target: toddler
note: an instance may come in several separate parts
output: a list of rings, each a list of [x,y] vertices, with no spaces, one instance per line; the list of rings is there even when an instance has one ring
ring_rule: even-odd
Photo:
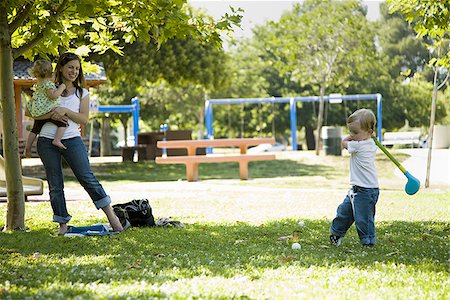
[[[347,231],[354,221],[361,244],[365,246],[372,246],[376,243],[375,236],[375,226],[374,222],[375,212],[375,206],[378,200],[379,193],[377,172],[374,164],[377,147],[372,138],[376,121],[374,113],[368,109],[359,109],[347,118],[347,125],[350,134],[342,140],[342,146],[347,149],[350,154],[350,183],[351,187],[343,202],[338,206],[336,216],[332,222],[330,230],[330,240],[332,245],[339,246]]]
[[[35,120],[32,128],[27,140],[25,157],[31,157],[31,150],[32,144],[46,122],[52,122],[58,126],[55,137],[52,144],[62,149],[66,149],[61,140],[64,134],[67,125],[63,122],[50,119],[51,118],[38,119],[50,112],[59,105],[59,98],[66,88],[65,84],[61,83],[57,88],[53,81],[54,77],[53,75],[51,62],[46,60],[41,59],[36,61],[30,71],[30,75],[36,78],[37,80],[36,84],[32,88],[34,92],[32,98],[32,100],[27,103],[27,108],[31,115]]]

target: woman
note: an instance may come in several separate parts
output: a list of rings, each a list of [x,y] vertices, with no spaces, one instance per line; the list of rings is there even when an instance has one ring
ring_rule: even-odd
[[[80,124],[87,124],[89,117],[89,110],[90,104],[89,93],[84,87],[85,83],[80,59],[75,53],[65,53],[60,56],[55,69],[55,79],[57,84],[64,83],[66,87],[60,99],[61,104],[50,114],[54,120],[65,121],[69,124],[61,141],[67,149],[58,148],[52,144],[57,128],[55,124],[47,122],[41,130],[37,144],[37,150],[45,169],[50,192],[50,199],[53,212],[53,221],[60,224],[58,235],[64,235],[68,228],[67,224],[72,217],[67,210],[64,192],[64,182],[61,158],[63,156],[80,183],[90,196],[97,209],[102,209],[106,215],[113,230],[117,232],[124,231],[123,227],[111,206],[111,199],[105,192],[102,186],[92,172],[88,158],[86,148],[80,136]]]

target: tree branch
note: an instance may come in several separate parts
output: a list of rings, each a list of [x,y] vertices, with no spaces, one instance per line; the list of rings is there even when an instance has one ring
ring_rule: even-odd
[[[15,59],[23,54],[23,53],[37,45],[42,39],[44,36],[43,32],[41,32],[35,36],[34,37],[34,38],[25,44],[20,47],[13,50],[13,59]]]
[[[16,16],[12,22],[11,22],[9,27],[10,33],[11,34],[17,30],[22,24],[27,17],[29,13],[33,7],[34,3],[31,1],[29,2],[28,2]]]
[[[443,85],[446,85],[444,84],[448,81],[450,73],[448,70],[447,73],[446,77],[437,88],[437,90],[441,89]]]
[[[33,47],[39,43],[41,39],[45,37],[43,31],[41,31],[33,37],[29,42],[25,44],[20,47],[13,50],[13,59],[17,58],[25,52]],[[64,0],[60,5],[51,15],[47,20],[47,22],[40,27],[44,29],[44,31],[47,26],[48,25],[53,23],[58,15],[64,10],[68,2],[68,0]]]

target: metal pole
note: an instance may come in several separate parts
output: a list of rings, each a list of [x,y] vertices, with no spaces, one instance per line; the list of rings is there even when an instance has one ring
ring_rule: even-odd
[[[290,99],[290,118],[292,146],[292,150],[295,151],[299,150],[298,149],[297,142],[297,127],[296,108],[296,102],[294,98],[292,96]]]
[[[213,128],[212,124],[213,120],[212,111],[212,105],[210,101],[208,100],[206,101],[205,102],[205,117],[206,135],[206,139],[213,139]]]
[[[138,143],[137,139],[137,135],[139,131],[139,124],[140,110],[139,101],[137,97],[135,97],[131,99],[132,107],[133,128],[134,142],[136,146]]]
[[[381,144],[382,142],[382,96],[381,94],[377,94],[377,119],[378,117],[377,124],[377,128],[378,140]]]
[[[162,141],[166,141],[166,139],[168,128],[168,124],[166,123],[160,125],[160,131],[164,132],[163,133],[163,136]],[[167,148],[162,148],[162,157],[167,157]]]
[[[206,135],[206,139],[214,139],[213,128],[213,115],[212,104],[209,100],[205,100],[205,117]],[[206,153],[208,154],[212,154],[213,152],[213,148],[211,147],[207,147],[206,149]]]

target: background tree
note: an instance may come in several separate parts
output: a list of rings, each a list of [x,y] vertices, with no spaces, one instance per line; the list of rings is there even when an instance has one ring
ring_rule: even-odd
[[[435,122],[436,106],[438,90],[445,85],[448,77],[448,68],[450,65],[450,50],[448,36],[450,25],[448,21],[450,18],[450,2],[446,1],[427,1],[419,2],[411,0],[387,0],[391,12],[401,12],[409,23],[414,24],[414,29],[417,33],[419,37],[429,37],[433,42],[430,48],[430,53],[433,55],[429,62],[434,70],[432,100],[431,105],[430,124],[428,138],[427,175],[426,176],[425,187],[429,187],[430,169],[432,153],[432,147],[434,127]],[[442,69],[439,67],[446,67],[447,76],[442,82],[438,83],[438,75]]]
[[[383,128],[387,130],[396,130],[408,124],[415,127],[420,127],[427,122],[430,109],[425,96],[427,91],[432,92],[428,73],[429,67],[425,64],[428,53],[421,39],[417,39],[410,25],[398,14],[390,16],[385,6],[382,10],[382,16],[380,22],[367,22],[365,26],[361,27],[372,42],[370,47],[360,54],[357,65],[343,82],[342,78],[330,80],[328,90],[333,93],[350,94],[370,94],[379,93],[383,95]],[[290,28],[298,26],[298,15],[290,16],[292,11],[287,13],[280,20],[268,22],[255,28],[251,38],[238,41],[236,47],[231,47],[228,52],[232,62],[230,66],[233,85],[228,88],[212,93],[213,98],[284,96],[316,96],[319,92],[318,86],[311,81],[300,79],[300,75],[290,72],[284,65],[288,62],[296,64],[292,59],[288,60],[286,52],[295,53],[297,44],[290,47],[280,45]],[[270,123],[276,123],[278,138],[282,140],[282,135],[289,135],[288,107],[278,106],[278,112],[274,122],[264,104],[260,109],[254,105],[224,107],[215,109],[215,121],[219,126],[215,126],[215,131],[227,135],[234,134],[237,125],[246,124],[244,134],[255,135],[260,132],[249,124],[259,124],[257,120],[242,122],[242,116],[259,116],[258,110],[263,113],[268,112],[261,119],[272,121],[262,125],[267,125],[266,129],[270,129]],[[332,126],[345,126],[345,119],[356,109],[366,107],[376,110],[376,103],[372,101],[351,101],[336,105],[324,103],[324,112],[323,123]],[[305,126],[307,148],[315,150],[313,128],[317,121],[318,103],[300,103],[297,111],[299,127]],[[436,119],[445,117],[444,102],[437,105]],[[279,51],[279,48],[290,49],[285,51]],[[270,130],[262,132],[270,133]]]
[[[272,96],[267,91],[269,86],[265,76],[263,75],[267,62],[263,60],[261,49],[253,43],[254,40],[243,39],[234,42],[228,50],[226,65],[224,65],[224,71],[227,76],[227,80],[222,88],[211,91],[210,98],[259,98]],[[261,117],[258,113],[263,113],[262,110],[267,110],[268,105],[257,107],[254,105],[243,104],[238,106],[234,105],[218,106],[215,109],[215,136],[222,137],[236,137],[261,136],[269,125],[273,118],[269,116],[270,120],[260,121]]]
[[[184,39],[174,38],[168,40],[158,48],[157,44],[138,41],[133,44],[124,47],[122,56],[109,52],[101,57],[102,61],[105,65],[106,70],[110,83],[99,88],[97,92],[102,100],[106,100],[109,104],[123,104],[132,97],[139,95],[141,110],[141,119],[145,121],[150,128],[159,128],[159,122],[169,121],[170,115],[179,113],[183,111],[187,112],[185,120],[177,125],[201,129],[203,122],[203,101],[207,91],[217,89],[222,85],[227,78],[222,70],[226,59],[223,50],[197,39]],[[172,87],[176,90],[172,93],[167,90]],[[176,107],[170,103],[177,103]],[[158,95],[163,89],[164,93]],[[170,95],[177,98],[168,97]]]
[[[351,74],[359,69],[360,63],[364,61],[365,53],[374,51],[373,34],[368,28],[365,13],[359,2],[353,1],[338,2],[334,1],[306,1],[302,4],[295,6],[292,12],[283,16],[278,24],[278,34],[273,37],[275,43],[279,45],[276,52],[281,59],[277,61],[276,67],[289,74],[296,82],[302,85],[309,85],[317,87],[320,98],[317,122],[316,154],[319,154],[319,147],[324,111],[324,96],[330,84],[334,82],[338,85],[346,85]]]
[[[380,4],[380,15],[379,28],[377,32],[377,41],[379,46],[385,57],[389,59],[388,65],[392,78],[397,78],[403,72],[404,77],[411,77],[418,72],[422,72],[426,66],[429,56],[429,52],[426,47],[427,40],[423,38],[417,38],[413,28],[408,23],[399,13],[389,13],[388,7],[386,3]]]
[[[383,112],[384,120],[383,127],[387,130],[394,130],[405,126],[420,127],[428,122],[429,108],[427,97],[424,97],[424,93],[429,88],[428,79],[433,80],[428,75],[430,69],[427,65],[429,53],[426,47],[427,39],[417,37],[413,29],[399,13],[389,14],[387,5],[383,3],[380,7],[380,19],[376,34],[376,39],[378,51],[378,59],[372,62],[373,73],[369,74],[371,81],[363,84],[371,86],[378,85],[378,90],[383,96]],[[439,112],[440,118],[443,112]]]
[[[5,0],[0,3],[0,98],[4,116],[15,116],[13,84],[13,60],[21,56],[32,60],[35,56],[56,57],[61,49],[78,49],[85,53],[92,51],[102,53],[109,49],[119,52],[122,42],[132,42],[138,39],[148,41],[153,40],[159,45],[171,37],[197,36],[208,42],[220,46],[221,42],[219,31],[228,30],[235,19],[233,15],[226,15],[224,19],[214,24],[211,19],[195,18],[183,9],[184,0],[145,0],[141,1],[127,0],[110,1],[102,0],[71,1],[65,0]],[[3,118],[3,137],[8,200],[5,230],[24,229],[24,200],[18,146],[18,135],[15,120],[11,118]],[[118,31],[122,33],[120,41],[113,33]]]

